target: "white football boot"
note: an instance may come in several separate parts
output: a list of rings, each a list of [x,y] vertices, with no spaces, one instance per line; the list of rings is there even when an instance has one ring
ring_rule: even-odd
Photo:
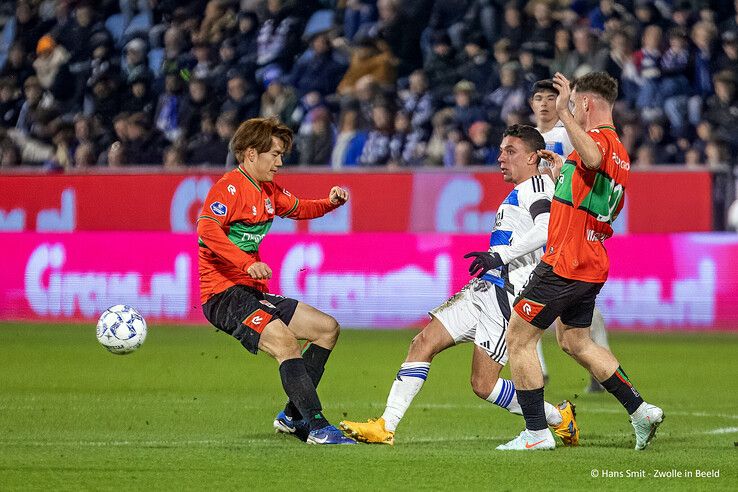
[[[644,402],[639,407],[630,417],[631,422],[635,431],[636,441],[635,450],[644,450],[649,444],[653,438],[659,426],[663,421],[665,417],[662,409],[656,406]]]
[[[555,447],[555,441],[553,435],[549,429],[542,430],[543,437],[535,437],[529,430],[525,429],[519,436],[505,444],[500,445],[495,449],[500,450],[532,451],[534,450],[553,450]]]

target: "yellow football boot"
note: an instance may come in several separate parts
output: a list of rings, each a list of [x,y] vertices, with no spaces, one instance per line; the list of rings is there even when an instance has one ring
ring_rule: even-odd
[[[369,443],[394,445],[394,433],[385,429],[385,420],[381,417],[377,419],[370,419],[366,422],[361,422],[341,421],[338,426],[351,437],[361,442]]]
[[[565,446],[578,446],[579,442],[579,436],[580,432],[575,417],[575,405],[567,400],[565,400],[557,406],[562,416],[562,422],[557,426],[552,426],[552,429],[556,435],[560,438]]]

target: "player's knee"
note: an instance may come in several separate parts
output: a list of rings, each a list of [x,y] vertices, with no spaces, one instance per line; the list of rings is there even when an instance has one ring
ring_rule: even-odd
[[[581,339],[577,337],[569,336],[557,336],[557,340],[560,347],[565,353],[575,358],[583,349],[585,345]]]
[[[507,347],[509,353],[518,353],[524,349],[526,344],[524,339],[518,332],[508,330],[506,334],[505,339]]]
[[[434,349],[432,342],[425,332],[421,330],[413,339],[410,345],[408,356],[414,360],[429,360],[438,353]]]

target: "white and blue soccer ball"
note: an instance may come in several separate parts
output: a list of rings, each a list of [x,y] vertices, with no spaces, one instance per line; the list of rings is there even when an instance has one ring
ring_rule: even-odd
[[[96,331],[97,341],[111,353],[121,355],[130,353],[136,350],[144,343],[147,333],[147,324],[143,317],[133,307],[126,305],[115,305],[103,312],[98,321]]]

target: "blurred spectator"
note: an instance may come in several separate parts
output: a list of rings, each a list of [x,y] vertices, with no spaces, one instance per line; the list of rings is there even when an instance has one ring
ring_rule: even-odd
[[[70,70],[76,74],[81,74],[85,68],[84,63],[90,61],[92,52],[90,41],[93,34],[98,31],[102,31],[105,29],[101,22],[95,22],[95,13],[90,2],[83,0],[77,3],[71,15],[66,20],[66,21],[55,30],[54,36],[58,43],[63,46],[70,55],[69,63],[71,64]]]
[[[16,124],[16,128],[26,135],[30,133],[33,125],[34,125],[41,102],[43,93],[43,89],[37,77],[31,76],[25,80],[23,91],[24,101],[20,108]]]
[[[520,63],[520,76],[521,83],[526,93],[530,91],[535,83],[540,80],[545,79],[549,77],[547,68],[541,64],[537,62],[533,51],[529,43],[524,43],[520,49],[518,58]]]
[[[660,102],[659,98],[658,85],[661,75],[661,46],[662,32],[661,28],[655,25],[650,25],[644,30],[641,49],[634,54],[634,62],[639,75],[640,82],[639,93],[636,103],[637,108],[643,110],[643,117],[648,120],[653,118],[660,113]]]
[[[565,28],[560,28],[556,30],[554,41],[554,57],[549,67],[550,75],[552,76],[558,72],[565,74],[569,70],[568,63],[569,56],[571,52],[571,34],[569,30]]]
[[[461,140],[451,147],[453,150],[453,160],[447,164],[449,165],[459,167],[469,166],[473,164],[473,146],[468,140]]]
[[[483,120],[485,116],[483,108],[477,103],[477,94],[475,85],[471,82],[463,80],[454,85],[454,123],[466,133],[473,122]]]
[[[485,48],[485,38],[480,34],[472,34],[466,40],[463,51],[461,54],[461,61],[458,70],[458,78],[472,82],[480,93],[485,94],[489,91],[490,74],[493,70],[493,63],[488,52]]]
[[[160,95],[157,105],[155,116],[155,125],[157,129],[161,131],[170,142],[175,142],[182,135],[183,129],[183,124],[181,112],[183,104],[182,85],[182,80],[179,74],[167,74],[165,77],[165,89],[164,93]]]
[[[534,20],[532,28],[525,37],[531,45],[537,56],[544,60],[552,60],[554,53],[554,48],[555,34],[558,24],[553,18],[550,5],[547,0],[533,0],[528,4]]]
[[[299,121],[294,121],[293,114],[298,104],[298,99],[292,88],[282,82],[276,70],[274,74],[265,73],[264,82],[266,89],[261,97],[261,109],[260,116],[265,117],[275,117],[284,123],[294,128],[299,125]]]
[[[237,39],[233,46],[237,58],[239,63],[249,67],[256,67],[257,51],[257,38],[259,30],[259,24],[258,17],[255,12],[249,11],[240,11],[237,19],[238,33],[235,39]],[[231,46],[230,40],[225,40],[221,45],[221,49],[228,42],[227,46]],[[223,58],[221,51],[221,59]]]
[[[144,112],[150,117],[154,117],[155,103],[154,97],[150,88],[151,80],[147,74],[140,72],[129,78],[127,88],[128,92],[122,104],[122,110],[130,113],[137,112]]]
[[[329,164],[334,140],[330,113],[325,106],[318,106],[308,113],[306,119],[309,125],[304,125],[297,137],[297,149],[299,154],[298,163],[305,165],[324,165]]]
[[[100,122],[103,127],[109,129],[112,125],[113,119],[121,110],[122,105],[117,83],[112,77],[109,71],[102,71],[88,81],[88,85],[90,89],[85,101],[84,108],[85,115],[94,115]]]
[[[655,163],[655,155],[656,153],[651,145],[646,144],[639,147],[636,152],[635,159],[633,162],[634,167],[640,169],[645,169],[653,167]]]
[[[110,147],[106,153],[106,157],[105,161],[108,166],[113,168],[122,167],[127,164],[126,150],[124,146],[121,142],[117,141],[112,143]]]
[[[686,32],[680,28],[674,28],[669,33],[669,47],[664,53],[660,61],[661,69],[661,78],[658,89],[659,100],[663,101],[664,109],[671,126],[673,136],[680,137],[685,135],[687,119],[687,99],[691,91],[689,77],[691,77],[690,68],[690,54],[688,48]]]
[[[705,21],[699,21],[692,26],[691,39],[694,44],[693,71],[692,79],[693,93],[689,100],[688,112],[690,125],[698,126],[702,116],[703,103],[713,92],[711,74],[716,70],[713,45],[718,32],[713,24]]]
[[[431,136],[426,146],[426,159],[433,165],[442,165],[444,159],[446,143],[449,134],[453,128],[454,113],[452,108],[445,108],[435,113],[432,119],[432,131]]]
[[[494,91],[485,98],[484,103],[488,109],[489,119],[495,125],[505,124],[509,114],[513,112],[526,110],[527,102],[527,92],[519,78],[519,64],[516,62],[509,62],[502,66],[500,75],[501,79],[501,86]]]
[[[589,72],[602,70],[604,66],[604,61],[607,53],[599,50],[590,30],[588,27],[578,27],[573,32],[573,40],[574,50],[569,53],[564,64],[562,73],[569,78],[575,77],[579,77]]]
[[[386,50],[382,50],[378,44],[373,40],[366,38],[357,43],[351,54],[351,60],[348,69],[338,85],[337,90],[338,94],[343,95],[350,95],[354,92],[357,82],[363,77],[369,75],[379,84],[394,84],[396,76],[395,62],[391,53]]]
[[[221,166],[225,165],[228,157],[228,144],[236,129],[237,124],[232,113],[221,114],[216,121],[211,113],[202,113],[200,131],[194,139],[190,141],[187,148],[188,156],[187,163],[193,165],[206,165]]]
[[[7,79],[13,82],[16,87],[22,87],[27,78],[34,74],[33,65],[29,62],[27,53],[24,49],[23,44],[19,42],[14,42],[11,46],[8,55],[7,61],[0,71],[0,78]]]
[[[522,13],[518,6],[519,2],[512,0],[505,5],[504,10],[504,16],[501,29],[500,36],[501,39],[505,39],[513,46],[520,46],[526,36],[525,28],[523,24]]]
[[[150,77],[151,75],[148,65],[147,57],[146,44],[141,38],[134,38],[127,43],[124,50],[125,54],[122,64],[122,75],[129,79],[137,77]]]
[[[323,97],[334,93],[348,67],[334,52],[326,33],[317,33],[310,41],[310,48],[297,60],[287,82],[296,89],[300,97],[308,92],[315,91],[319,92]]]
[[[491,165],[496,163],[498,155],[497,148],[490,140],[491,132],[491,126],[485,121],[477,121],[472,124],[469,130],[469,139],[472,146],[471,159],[471,163],[477,165]]]
[[[455,58],[455,54],[449,37],[446,33],[440,32],[436,32],[432,36],[431,52],[424,64],[424,70],[427,75],[429,86],[432,92],[435,96],[440,98],[450,93],[454,85],[457,81],[457,64]]]
[[[229,78],[227,85],[227,98],[220,108],[221,112],[233,112],[238,121],[242,121],[259,115],[259,98],[252,83],[248,81],[243,75],[236,73]]]
[[[54,25],[54,21],[50,19],[46,20],[41,19],[38,12],[37,3],[27,0],[20,0],[16,3],[15,12],[15,16],[6,22],[0,39],[18,42],[26,53],[34,52],[41,37],[50,32]],[[0,65],[3,65],[8,53],[5,51],[0,54]]]
[[[179,120],[182,131],[185,138],[189,138],[195,135],[199,129],[202,116],[204,112],[210,112],[214,111],[212,100],[214,98],[208,97],[208,84],[204,79],[198,78],[194,78],[189,81],[187,95],[181,101],[181,108],[179,112]]]
[[[0,80],[0,126],[6,128],[10,128],[16,125],[23,103],[20,97],[18,88],[13,79],[4,78]]]
[[[244,74],[255,72],[255,64],[253,59],[251,65],[245,62],[241,62],[237,54],[235,38],[224,39],[219,48],[219,62],[213,69],[210,75],[209,85],[214,91],[215,98],[224,98],[227,91],[227,86],[229,78],[238,73]]]
[[[725,70],[729,70],[735,74],[738,78],[738,30],[736,31],[729,31],[723,32],[721,36],[722,46],[722,51],[718,57],[716,62],[715,71],[720,72]]]
[[[203,41],[199,41],[193,45],[192,52],[195,64],[191,71],[191,76],[195,78],[204,79],[208,80],[213,74],[214,66],[212,58],[213,58],[211,46],[207,43]]]
[[[424,19],[428,18],[429,2],[424,0],[377,0],[379,17],[378,28],[379,43],[387,43],[388,49],[396,60],[397,73],[398,77],[406,77],[414,70],[423,67],[423,60],[420,45],[421,34],[425,24]],[[436,2],[434,4],[450,2],[446,0],[442,2]]]
[[[134,113],[127,119],[127,140],[124,145],[125,147],[125,156],[126,164],[131,165],[145,165],[160,164],[162,160],[164,148],[169,144],[161,132],[152,126],[150,119],[143,113]]]
[[[292,67],[292,63],[299,49],[301,26],[300,18],[292,15],[292,8],[289,2],[281,0],[267,0],[267,16],[260,28],[257,39],[257,66],[262,67],[273,64],[278,66],[284,71],[289,71]]]
[[[10,168],[19,166],[22,162],[20,149],[10,138],[2,138],[0,141],[0,169]]]
[[[87,168],[95,166],[96,164],[95,148],[92,143],[87,142],[79,144],[74,151],[74,168]]]
[[[713,126],[713,135],[730,143],[734,150],[738,149],[738,136],[736,136],[735,129],[738,128],[738,99],[736,95],[736,88],[738,80],[733,72],[725,70],[715,75],[713,79],[715,94],[708,99],[705,117]]]
[[[357,164],[362,152],[367,137],[367,133],[361,130],[359,125],[360,121],[360,113],[358,108],[350,107],[346,107],[341,111],[341,115],[339,123],[339,129],[331,156],[331,167],[338,169],[345,166],[352,166]]]
[[[390,108],[384,105],[375,105],[372,111],[372,129],[369,133],[361,154],[359,160],[359,164],[365,166],[386,165],[390,158],[390,148],[389,144],[393,130],[393,117]]]
[[[422,164],[424,149],[423,142],[425,138],[425,131],[421,129],[417,130],[412,130],[411,120],[409,114],[403,111],[398,111],[395,116],[394,123],[394,131],[390,141],[390,159],[389,163],[395,165],[417,165]]]
[[[163,160],[162,164],[165,169],[174,170],[182,168],[186,160],[186,154],[185,149],[177,145],[172,145],[165,148],[163,154]]]
[[[678,149],[676,144],[669,134],[666,128],[666,122],[660,119],[656,119],[649,124],[647,128],[647,133],[645,138],[643,144],[649,147],[653,150],[654,158],[658,164],[670,164],[678,162]]]
[[[57,44],[55,40],[49,35],[44,35],[39,41],[36,51],[37,57],[33,64],[34,69],[39,82],[44,89],[48,91],[57,101],[67,103],[75,95],[75,80],[70,72],[68,63],[70,56],[66,49],[62,46]]]
[[[429,129],[431,120],[433,113],[433,100],[429,90],[427,78],[423,70],[416,70],[409,76],[409,86],[407,90],[400,91],[399,96],[402,109],[410,119],[411,127],[412,131],[424,131]]]

